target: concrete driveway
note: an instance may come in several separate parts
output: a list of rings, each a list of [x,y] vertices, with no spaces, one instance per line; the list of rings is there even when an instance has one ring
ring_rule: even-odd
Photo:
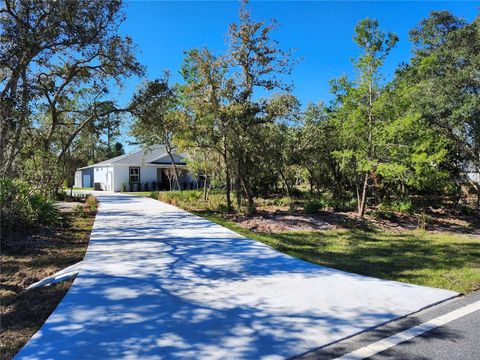
[[[262,244],[243,237],[227,229],[174,207],[151,199],[117,194],[98,194],[100,205],[83,267],[68,293],[41,329],[19,353],[16,359],[279,359],[303,353],[413,312],[456,295],[454,292],[376,279],[314,265],[282,254]]]

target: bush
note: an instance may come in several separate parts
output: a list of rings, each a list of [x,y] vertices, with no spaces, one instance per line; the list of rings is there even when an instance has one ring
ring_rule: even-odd
[[[89,211],[93,212],[97,211],[98,203],[96,197],[92,196],[88,196],[85,202],[86,207],[88,207]]]
[[[64,191],[60,191],[56,193],[55,192],[55,196],[56,200],[61,201],[66,201],[67,199],[67,195]]]
[[[126,192],[127,188],[127,184],[126,183],[122,183],[120,189],[121,192]]]
[[[409,199],[400,199],[393,201],[385,202],[379,205],[379,209],[382,211],[393,212],[399,212],[403,214],[408,213],[412,213],[414,209],[414,207]]]
[[[83,217],[85,216],[84,207],[81,205],[77,205],[73,207],[73,212],[75,216],[79,217]]]
[[[150,196],[152,199],[159,200],[159,192],[157,191],[152,191],[150,194]]]
[[[42,195],[33,187],[20,179],[0,178],[0,216],[2,231],[6,233],[24,228],[32,227],[36,225],[52,225],[59,221],[60,213],[53,200]]]
[[[320,198],[318,199],[312,199],[307,201],[304,205],[304,211],[307,213],[316,213],[324,210],[327,206],[327,205],[324,199]]]
[[[150,183],[146,182],[144,184],[144,189],[142,190],[146,191],[149,191],[149,184]]]
[[[283,197],[279,198],[276,198],[272,200],[273,205],[278,206],[290,206],[291,202],[292,204],[292,199],[289,197]]]
[[[351,199],[346,199],[348,200],[343,199],[333,200],[332,202],[332,206],[334,210],[335,211],[344,212],[357,210],[358,206],[358,202],[357,199],[353,198]]]
[[[59,222],[60,218],[60,213],[55,203],[51,199],[45,198],[39,195],[33,195],[30,200],[31,205],[33,210],[36,214],[37,222],[41,224],[48,225],[55,224]]]
[[[371,216],[374,217],[376,219],[380,219],[392,221],[396,220],[396,215],[391,211],[379,209],[372,211]]]

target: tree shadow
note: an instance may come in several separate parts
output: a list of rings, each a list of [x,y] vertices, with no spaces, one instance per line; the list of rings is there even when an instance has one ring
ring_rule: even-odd
[[[243,237],[214,223],[154,200],[111,195],[99,196],[100,206],[82,269],[63,301],[37,334],[18,355],[16,359],[47,358],[73,359],[78,358],[206,359],[241,358],[248,359],[267,358],[272,359],[288,357],[359,332],[455,295],[451,292],[370,278],[308,263],[278,252],[265,245]]]

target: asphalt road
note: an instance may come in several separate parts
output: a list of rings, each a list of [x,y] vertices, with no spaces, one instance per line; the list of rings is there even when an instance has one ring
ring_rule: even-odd
[[[459,360],[480,359],[480,309],[421,335],[367,358],[374,360],[394,359],[437,360]],[[310,360],[319,359],[326,360],[338,358],[378,341],[456,310],[480,301],[480,291],[465,296],[459,297],[429,308],[407,317],[393,322],[345,340],[303,355],[294,359]]]

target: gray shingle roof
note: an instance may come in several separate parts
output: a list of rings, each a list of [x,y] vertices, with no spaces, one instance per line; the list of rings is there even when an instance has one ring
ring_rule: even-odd
[[[154,160],[167,155],[167,153],[165,149],[165,145],[152,145],[147,149],[143,148],[133,152],[115,157],[86,167],[92,167],[105,165],[122,164],[136,165],[143,164],[154,163]],[[183,156],[180,156],[180,160],[177,155],[174,160],[180,164],[184,163]]]

